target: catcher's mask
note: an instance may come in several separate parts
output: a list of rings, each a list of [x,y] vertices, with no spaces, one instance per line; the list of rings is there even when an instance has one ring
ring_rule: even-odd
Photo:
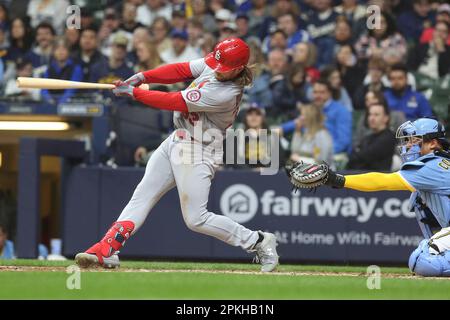
[[[397,129],[396,136],[399,144],[398,147],[403,162],[409,162],[418,159],[421,155],[421,151],[422,143],[437,139],[445,150],[447,150],[449,146],[448,142],[445,138],[445,131],[444,126],[434,119],[425,118],[421,118],[412,122],[408,121],[404,123]]]

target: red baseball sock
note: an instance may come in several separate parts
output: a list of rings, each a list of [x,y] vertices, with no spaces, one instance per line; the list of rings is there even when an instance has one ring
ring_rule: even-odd
[[[129,238],[131,234],[135,227],[134,223],[131,221],[116,221],[106,233],[104,237],[97,243],[87,250],[86,249],[86,253],[95,254],[98,258],[100,263],[103,263],[103,257],[109,257],[115,252],[119,250],[125,243]]]

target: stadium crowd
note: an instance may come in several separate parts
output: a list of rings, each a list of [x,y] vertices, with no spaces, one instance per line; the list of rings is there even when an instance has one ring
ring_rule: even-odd
[[[375,170],[388,171],[398,169],[401,160],[395,155],[395,128],[406,120],[434,116],[448,125],[448,110],[450,94],[450,5],[444,1],[422,0],[340,0],[192,0],[188,1],[166,0],[103,0],[99,1],[67,0],[10,1],[0,4],[0,82],[3,95],[12,99],[41,100],[54,104],[70,101],[85,93],[67,89],[61,94],[51,90],[36,91],[16,88],[16,76],[30,76],[107,83],[126,78],[137,72],[154,68],[162,64],[192,60],[211,52],[216,42],[231,36],[243,38],[251,48],[250,64],[254,74],[254,84],[245,91],[238,126],[253,130],[256,137],[259,129],[272,128],[283,136],[282,149],[286,159],[311,161],[324,160],[340,169]],[[81,6],[80,29],[66,27],[66,7],[72,4]],[[366,9],[375,4],[381,11],[376,27],[369,21],[373,12]],[[135,159],[138,163],[148,155],[149,149],[142,145],[136,150]],[[104,96],[127,108],[128,101],[114,98],[109,91]],[[244,157],[250,158],[261,153],[257,145],[255,150],[246,150]],[[166,88],[173,91],[183,88],[183,84]]]

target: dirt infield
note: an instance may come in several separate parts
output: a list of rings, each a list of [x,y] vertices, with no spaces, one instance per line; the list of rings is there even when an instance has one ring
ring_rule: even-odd
[[[215,274],[255,275],[268,276],[321,276],[338,277],[342,276],[347,277],[367,277],[367,273],[355,272],[341,272],[307,271],[302,271],[262,273],[258,271],[226,270],[215,270],[193,269],[155,269],[133,268],[121,268],[113,269],[92,268],[88,269],[81,269],[85,272],[124,272],[129,273],[133,272],[138,273],[192,273]],[[0,266],[0,272],[6,271],[23,272],[66,272],[66,267],[34,266]],[[427,280],[450,280],[450,278],[422,277],[410,274],[390,273],[381,273],[382,278],[404,279]]]

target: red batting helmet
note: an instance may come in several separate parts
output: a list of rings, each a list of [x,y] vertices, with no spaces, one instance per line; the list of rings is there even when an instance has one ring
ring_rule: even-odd
[[[210,53],[205,56],[205,63],[211,68],[215,71],[220,72],[226,72],[231,71],[243,66],[247,65],[249,59],[250,51],[249,46],[242,40],[238,38],[227,38],[216,45],[213,52]]]

